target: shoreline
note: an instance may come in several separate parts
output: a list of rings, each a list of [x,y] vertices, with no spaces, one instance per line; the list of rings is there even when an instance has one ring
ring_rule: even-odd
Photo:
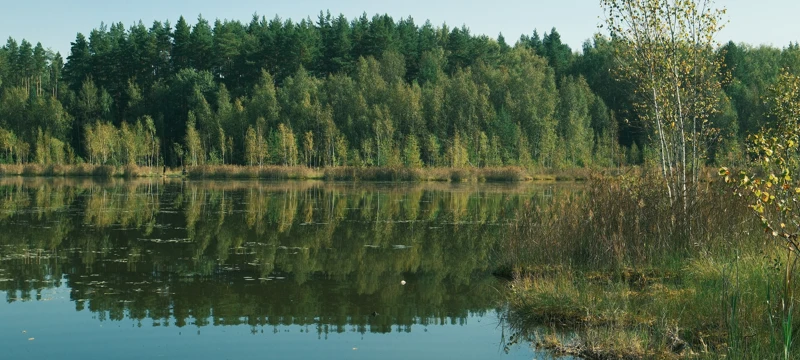
[[[43,177],[125,178],[185,178],[195,180],[300,180],[394,182],[580,182],[589,180],[591,169],[547,170],[529,170],[519,167],[465,168],[407,168],[349,167],[313,168],[302,166],[269,166],[205,165],[181,168],[172,168],[137,166],[87,165],[0,164],[0,176]]]

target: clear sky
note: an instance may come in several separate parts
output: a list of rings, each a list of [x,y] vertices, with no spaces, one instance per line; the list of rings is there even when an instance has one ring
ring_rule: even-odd
[[[320,10],[328,10],[335,15],[341,13],[352,19],[366,12],[370,17],[377,13],[386,13],[397,19],[411,15],[419,26],[428,18],[435,25],[446,23],[450,26],[468,25],[473,34],[485,34],[493,37],[502,32],[509,43],[515,42],[521,34],[531,34],[535,28],[542,33],[556,27],[563,40],[575,50],[596,32],[602,13],[598,0],[396,0],[384,2],[373,0],[281,0],[127,0],[123,1],[95,0],[41,0],[35,1],[7,0],[14,3],[0,14],[0,45],[10,36],[19,41],[23,38],[68,55],[70,43],[78,32],[86,34],[102,23],[123,22],[127,27],[140,20],[149,27],[154,20],[169,20],[173,25],[181,14],[192,24],[200,13],[211,22],[215,19],[233,19],[249,22],[254,12],[272,19],[276,14],[285,19],[299,20],[310,16],[314,21]],[[796,19],[800,11],[800,0],[717,0],[717,5],[728,8],[728,28],[718,37],[720,42],[731,40],[757,45],[765,44],[783,47],[800,39],[800,22]]]

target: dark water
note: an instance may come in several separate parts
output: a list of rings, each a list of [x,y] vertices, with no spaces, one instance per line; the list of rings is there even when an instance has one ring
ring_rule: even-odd
[[[220,358],[435,359],[528,359],[538,356],[526,345],[504,346],[502,282],[491,275],[493,261],[519,206],[535,198],[547,197],[551,189],[542,186],[422,184],[418,185],[310,183],[116,181],[100,183],[85,180],[0,178],[0,295],[7,301],[0,305],[0,358],[131,358]]]

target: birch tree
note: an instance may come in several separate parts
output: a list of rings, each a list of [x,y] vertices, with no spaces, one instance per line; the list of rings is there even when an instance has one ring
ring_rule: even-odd
[[[714,8],[714,0],[600,0],[606,15],[605,23],[613,40],[617,42],[618,78],[634,82],[636,89],[636,112],[652,134],[666,188],[672,202],[681,201],[685,210],[692,199],[710,136],[709,118],[717,112],[721,86],[718,78],[721,68],[721,60],[713,53],[718,46],[715,37],[722,28],[725,10]]]

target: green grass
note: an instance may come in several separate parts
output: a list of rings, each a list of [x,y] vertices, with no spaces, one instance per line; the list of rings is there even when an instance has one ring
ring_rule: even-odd
[[[687,261],[684,270],[676,277],[653,278],[638,282],[615,280],[613,274],[588,273],[575,270],[566,270],[541,276],[526,276],[513,281],[508,319],[511,328],[521,332],[532,332],[539,347],[566,354],[602,358],[607,355],[616,358],[671,358],[693,354],[711,357],[723,356],[750,359],[781,358],[784,351],[784,327],[780,305],[767,300],[781,298],[775,286],[782,283],[782,275],[763,254],[753,253],[733,258],[721,256],[708,256]],[[789,329],[800,326],[797,320],[789,318]],[[791,345],[788,353],[800,352],[800,347]],[[551,335],[543,340],[542,327]],[[557,334],[574,334],[569,340]]]

